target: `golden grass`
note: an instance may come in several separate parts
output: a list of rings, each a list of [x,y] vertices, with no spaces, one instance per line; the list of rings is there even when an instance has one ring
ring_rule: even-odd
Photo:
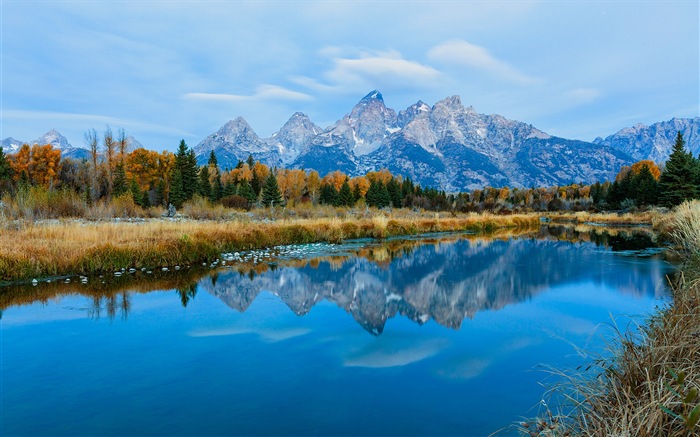
[[[276,245],[295,244],[324,241],[333,242],[366,237],[377,238],[432,232],[466,231],[489,232],[504,228],[521,228],[536,229],[539,225],[539,215],[516,215],[504,216],[470,214],[445,218],[397,218],[387,215],[358,219],[333,217],[325,219],[290,219],[261,222],[241,219],[226,221],[174,221],[157,219],[131,223],[99,222],[81,222],[71,221],[29,224],[15,229],[9,228],[0,231],[0,281],[19,281],[39,277],[111,271],[125,267],[148,268],[189,264],[199,261],[217,259],[222,252],[268,247]]]
[[[555,393],[569,400],[574,409],[568,414],[554,415],[549,412],[533,422],[519,425],[522,435],[535,436],[553,435],[663,437],[699,436],[700,430],[700,312],[700,202],[695,201],[684,204],[674,210],[672,216],[663,221],[680,251],[685,263],[673,286],[673,302],[652,316],[648,323],[635,332],[622,331],[616,328],[616,341],[611,347],[611,356],[597,360],[587,371],[580,373],[554,372],[564,378],[564,383],[555,389]]]
[[[658,211],[650,211],[631,213],[593,213],[584,211],[576,212],[559,212],[547,213],[546,216],[555,222],[595,223],[617,225],[626,224],[652,224],[665,214]]]

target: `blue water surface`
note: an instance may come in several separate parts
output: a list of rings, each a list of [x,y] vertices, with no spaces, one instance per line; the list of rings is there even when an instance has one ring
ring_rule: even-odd
[[[601,352],[613,320],[625,330],[666,300],[666,276],[673,268],[659,256],[641,258],[591,243],[529,238],[494,240],[474,238],[434,239],[367,248],[351,256],[258,265],[252,272],[244,266],[228,266],[195,282],[188,290],[121,291],[106,308],[105,300],[81,293],[82,284],[43,302],[8,304],[3,308],[1,326],[1,435],[148,436],[241,435],[270,436],[485,436],[504,427],[503,436],[516,434],[509,426],[518,418],[536,415],[548,376],[542,366],[569,368],[592,362],[592,353]]]

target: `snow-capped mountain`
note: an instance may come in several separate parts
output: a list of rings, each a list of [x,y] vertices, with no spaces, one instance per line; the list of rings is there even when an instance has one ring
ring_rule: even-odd
[[[235,167],[239,160],[246,160],[249,155],[258,160],[270,166],[280,166],[281,162],[280,148],[274,144],[269,144],[261,140],[246,121],[241,116],[228,122],[215,133],[210,135],[193,148],[199,165],[207,164],[211,150],[214,150],[220,167],[224,169]]]
[[[596,138],[593,143],[607,145],[626,152],[636,160],[650,159],[660,164],[667,160],[672,150],[678,132],[680,131],[684,137],[686,150],[690,151],[696,157],[700,152],[700,117],[693,118],[674,118],[667,121],[655,123],[649,126],[640,123],[628,128],[623,129],[605,139]]]
[[[16,153],[23,144],[35,145],[34,144],[44,145],[48,144],[52,145],[54,149],[61,149],[61,158],[83,159],[83,158],[87,159],[89,156],[89,152],[87,149],[80,147],[73,147],[63,135],[55,129],[52,129],[33,141],[19,141],[10,137],[2,140],[2,146],[5,153]]]
[[[313,123],[307,115],[300,112],[297,112],[289,119],[281,129],[270,137],[262,140],[277,149],[280,155],[283,165],[291,164],[299,155],[307,152],[313,138],[322,132],[322,129]]]
[[[0,142],[0,146],[5,154],[11,154],[16,153],[19,149],[25,142],[14,139],[15,138],[9,137],[4,139]]]
[[[440,187],[449,191],[459,191],[487,186],[511,186],[520,187],[589,182],[613,178],[622,166],[634,162],[631,156],[607,144],[598,144],[553,137],[528,124],[495,115],[480,114],[472,107],[464,107],[459,96],[448,97],[431,106],[419,101],[398,113],[386,107],[381,93],[375,90],[366,95],[339,121],[322,131],[303,114],[295,113],[281,130],[268,139],[261,140],[242,118],[234,119],[194,148],[200,164],[206,162],[213,149],[222,168],[231,168],[250,155],[268,165],[317,170],[322,175],[337,169],[354,176],[387,167],[392,173],[409,177],[424,186]]]

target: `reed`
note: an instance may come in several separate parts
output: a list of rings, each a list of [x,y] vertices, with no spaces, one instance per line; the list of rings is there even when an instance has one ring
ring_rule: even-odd
[[[539,228],[539,215],[510,216],[472,215],[444,218],[402,218],[389,215],[358,219],[354,218],[289,219],[256,221],[248,219],[236,219],[220,221],[154,219],[131,222],[101,222],[69,221],[37,222],[4,229],[0,239],[0,281],[11,282],[49,276],[106,272],[128,267],[149,268],[189,264],[217,259],[222,252],[262,248],[271,246],[325,241],[334,242],[366,237],[379,238],[433,232],[493,231],[505,228],[520,228],[535,229]]]
[[[684,262],[682,269],[673,282],[673,301],[652,315],[648,322],[637,330],[625,330],[615,327],[614,339],[607,356],[595,360],[585,371],[577,372],[554,371],[563,380],[551,393],[567,401],[568,411],[555,414],[548,410],[540,417],[534,420],[518,424],[517,429],[525,436],[601,436],[677,437],[700,435],[700,325],[700,223],[700,202],[692,201],[677,207],[671,216],[663,221],[665,229],[671,236]]]

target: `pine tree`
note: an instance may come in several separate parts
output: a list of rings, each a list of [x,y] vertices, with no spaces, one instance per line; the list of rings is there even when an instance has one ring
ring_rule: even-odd
[[[282,198],[276,178],[274,172],[270,172],[270,174],[265,181],[265,183],[262,192],[262,202],[264,206],[278,206],[282,204]]]
[[[0,148],[0,181],[6,180],[10,180],[12,174],[12,170],[1,146]]]
[[[199,178],[198,191],[199,195],[205,198],[209,198],[211,193],[211,186],[209,180],[209,166],[202,166],[199,171]]]
[[[684,146],[685,142],[680,130],[677,135],[673,150],[659,179],[659,202],[662,206],[671,207],[681,204],[684,201],[698,197],[698,188],[695,182],[696,172],[695,168],[696,164],[694,159],[690,153],[686,152]]]
[[[335,206],[339,206],[339,196],[338,192],[332,184],[323,184],[320,189],[319,199],[319,203],[324,204]]]
[[[127,180],[123,162],[120,161],[116,166],[114,174],[114,178],[112,192],[112,197],[118,197],[126,193],[129,188],[127,184]]]
[[[247,180],[243,180],[238,188],[237,194],[242,197],[246,198],[251,205],[255,203],[257,199],[257,197],[254,192],[250,184]]]
[[[658,198],[658,183],[654,177],[650,169],[647,165],[643,165],[638,174],[634,178],[634,184],[636,188],[635,199],[636,206],[644,206],[657,204]]]
[[[394,208],[401,208],[403,199],[402,192],[402,188],[396,180],[396,179],[392,178],[387,184],[387,191],[389,195],[390,202]]]
[[[385,207],[390,205],[391,200],[389,194],[385,185],[380,181],[372,181],[366,195],[366,199],[367,205],[379,208]]]
[[[346,178],[340,190],[338,196],[338,202],[340,206],[353,206],[355,202],[354,197],[348,182]]]
[[[182,176],[180,169],[176,167],[173,171],[173,174],[171,183],[171,187],[169,195],[169,201],[174,207],[179,209],[185,201],[185,195],[183,191]]]

